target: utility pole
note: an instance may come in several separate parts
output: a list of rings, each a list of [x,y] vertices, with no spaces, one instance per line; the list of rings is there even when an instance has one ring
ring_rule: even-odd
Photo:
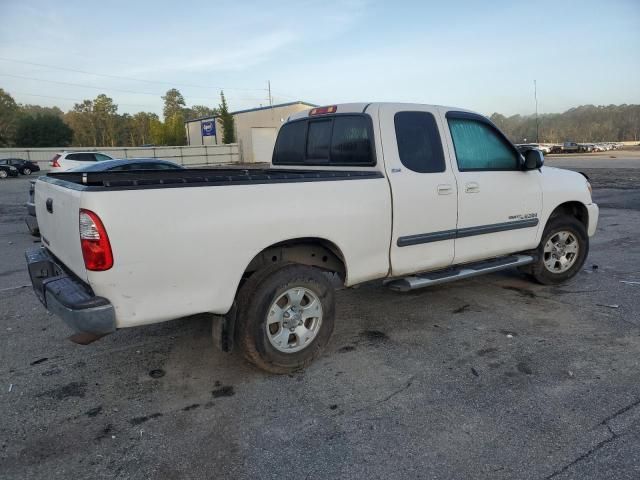
[[[535,109],[536,130],[536,143],[540,143],[539,134],[539,127],[538,112],[537,91],[537,84],[535,78],[534,80],[534,89]]]
[[[272,102],[271,89],[270,80],[268,80],[268,92],[269,106],[272,107]]]

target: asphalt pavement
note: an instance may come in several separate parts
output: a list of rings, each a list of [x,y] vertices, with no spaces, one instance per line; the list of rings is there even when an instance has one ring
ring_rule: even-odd
[[[0,181],[0,479],[67,479],[71,478],[172,479],[428,478],[433,479],[640,479],[640,190],[635,179],[623,188],[608,188],[604,169],[593,196],[603,203],[600,225],[583,271],[569,283],[555,287],[539,286],[517,272],[504,272],[405,294],[391,292],[377,282],[337,293],[336,331],[325,354],[306,371],[287,376],[270,376],[249,366],[236,354],[223,354],[212,347],[208,318],[198,317],[117,332],[91,345],[82,347],[65,340],[71,331],[42,307],[30,289],[23,258],[24,250],[35,244],[23,221],[27,179]]]

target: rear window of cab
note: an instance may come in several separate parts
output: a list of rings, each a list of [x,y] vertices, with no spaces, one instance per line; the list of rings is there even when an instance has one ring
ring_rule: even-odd
[[[371,166],[376,164],[372,140],[372,127],[370,117],[366,115],[339,114],[341,115],[327,116],[297,120],[284,124],[280,129],[274,150],[273,159],[273,165],[331,165],[354,166]]]

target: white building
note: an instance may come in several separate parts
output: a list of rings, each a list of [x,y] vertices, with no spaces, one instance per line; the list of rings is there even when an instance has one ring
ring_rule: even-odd
[[[292,114],[315,107],[316,105],[299,101],[233,112],[236,140],[239,146],[241,161],[246,162],[270,162],[278,130],[282,124]],[[223,131],[221,122],[219,117],[204,117],[186,121],[185,125],[188,145],[192,146],[211,145],[218,145],[223,143]]]

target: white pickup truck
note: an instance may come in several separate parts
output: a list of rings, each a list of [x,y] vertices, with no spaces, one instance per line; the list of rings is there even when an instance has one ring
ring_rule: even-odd
[[[328,342],[334,326],[334,288],[328,271],[337,274],[347,287],[380,278],[391,289],[404,291],[518,266],[542,284],[556,284],[575,276],[584,263],[598,220],[598,207],[591,200],[591,188],[585,176],[566,170],[544,167],[542,153],[533,149],[522,154],[486,117],[462,109],[417,104],[353,103],[316,108],[291,116],[279,131],[270,169],[199,169],[155,172],[51,173],[36,182],[35,201],[43,246],[25,253],[35,292],[49,310],[59,315],[75,330],[74,340],[84,344],[122,328],[149,324],[206,312],[214,314],[214,336],[224,349],[239,348],[250,362],[270,372],[288,372],[308,365]]]

